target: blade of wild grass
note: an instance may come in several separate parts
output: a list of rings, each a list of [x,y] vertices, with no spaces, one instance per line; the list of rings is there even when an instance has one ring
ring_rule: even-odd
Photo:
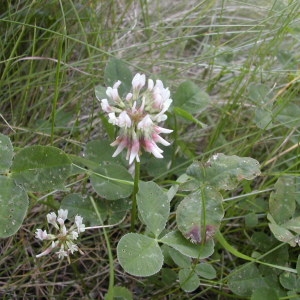
[[[216,238],[224,248],[235,256],[248,261],[257,263],[262,264],[266,266],[274,268],[293,273],[297,274],[297,270],[288,267],[267,263],[260,260],[264,257],[283,246],[283,244],[280,245],[273,249],[269,252],[267,252],[263,255],[257,258],[254,258],[241,253],[234,248],[224,239],[223,235],[219,232],[216,234]]]

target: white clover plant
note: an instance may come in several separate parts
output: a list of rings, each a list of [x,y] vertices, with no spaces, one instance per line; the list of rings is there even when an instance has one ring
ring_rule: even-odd
[[[50,243],[48,247],[41,253],[35,256],[38,258],[49,254],[53,251],[58,250],[54,253],[56,253],[59,259],[67,258],[70,263],[69,255],[78,252],[83,255],[83,251],[80,250],[78,246],[75,242],[79,236],[79,234],[85,231],[85,224],[82,223],[83,219],[80,215],[76,215],[74,224],[67,228],[65,222],[68,217],[68,210],[59,209],[57,215],[53,212],[47,214],[47,220],[49,224],[53,226],[53,230],[57,233],[49,233],[45,230],[39,229],[36,230],[36,238],[42,241],[49,241]]]
[[[258,162],[251,158],[225,155],[221,153],[215,154],[206,162],[195,161],[180,175],[178,170],[182,170],[182,161],[177,160],[177,154],[182,144],[178,143],[177,121],[176,116],[182,117],[198,126],[201,122],[195,118],[209,103],[208,96],[194,84],[188,81],[180,85],[172,98],[170,90],[159,80],[146,79],[145,74],[137,73],[134,77],[124,62],[113,58],[108,63],[104,73],[104,79],[107,87],[99,86],[95,88],[96,97],[101,103],[101,118],[108,134],[109,140],[91,141],[87,143],[83,156],[70,155],[56,147],[35,145],[29,146],[14,153],[13,145],[7,136],[0,134],[0,199],[9,199],[3,202],[0,213],[0,237],[5,238],[14,234],[19,230],[26,215],[29,204],[28,195],[46,192],[52,194],[62,190],[68,194],[62,200],[57,214],[53,212],[46,215],[50,230],[36,229],[35,237],[47,243],[45,250],[35,256],[39,258],[54,252],[59,259],[67,258],[70,263],[70,256],[76,252],[83,254],[77,243],[80,234],[87,229],[92,229],[116,226],[126,220],[131,203],[131,232],[127,233],[118,241],[117,250],[118,261],[127,273],[137,276],[150,276],[160,271],[164,263],[164,257],[161,244],[168,246],[169,256],[186,262],[186,266],[179,265],[179,284],[187,282],[194,278],[193,290],[198,287],[198,274],[192,273],[196,268],[192,265],[211,256],[214,252],[214,237],[218,240],[228,251],[251,262],[252,258],[240,254],[227,243],[219,231],[224,215],[224,202],[220,190],[233,190],[242,179],[251,180],[260,174]],[[172,159],[170,164],[161,164],[164,173],[170,175],[161,187],[159,180],[152,181],[147,169],[142,172],[147,175],[140,180],[140,169],[143,152],[148,152],[158,159],[164,159],[163,151],[158,144],[171,147]],[[65,182],[72,179],[71,175],[78,174],[83,175],[84,181],[90,184],[91,189],[81,189],[88,193],[92,192],[94,196],[68,193]],[[110,268],[109,294],[113,293],[115,263],[110,245],[109,236],[103,228]],[[172,133],[174,129],[174,146],[160,135]],[[169,130],[168,115],[174,113],[174,128]],[[126,164],[116,158],[124,149],[126,153]],[[75,215],[74,223],[67,222],[69,212]],[[85,227],[82,217],[88,223],[93,227]],[[179,164],[180,168],[175,172],[169,166],[176,168]],[[41,196],[36,202],[42,201],[45,196]],[[177,195],[179,187],[184,192]],[[134,169],[134,177],[129,171]],[[81,179],[73,185],[78,186]],[[171,203],[176,198],[177,204]],[[126,223],[122,230],[127,230]],[[171,103],[174,107],[170,113]],[[205,99],[201,103],[203,94]]]

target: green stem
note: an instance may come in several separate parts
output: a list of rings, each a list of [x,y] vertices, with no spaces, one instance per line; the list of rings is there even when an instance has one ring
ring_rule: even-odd
[[[268,252],[258,258],[254,258],[246,255],[240,252],[230,245],[225,239],[221,232],[217,232],[215,236],[219,243],[229,252],[237,257],[248,261],[257,263],[282,270],[293,273],[297,274],[297,270],[287,267],[276,265],[271,264],[264,262],[258,259],[261,259],[269,254]],[[273,249],[272,250],[274,251],[281,247],[284,244],[281,244]]]
[[[111,247],[110,243],[109,238],[106,231],[104,227],[103,228],[103,232],[106,243],[109,259],[109,279],[108,296],[106,299],[111,300],[113,299],[114,279],[114,262]],[[91,196],[90,199],[94,208],[98,218],[101,224],[103,224],[101,216],[93,198]]]
[[[136,197],[138,190],[138,186],[140,174],[140,163],[135,160],[135,168],[134,185],[132,197],[132,201],[131,220],[131,232],[134,232],[136,217],[137,219],[137,202]]]

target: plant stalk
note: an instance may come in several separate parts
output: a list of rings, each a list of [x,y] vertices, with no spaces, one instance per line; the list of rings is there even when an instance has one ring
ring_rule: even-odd
[[[131,232],[134,232],[135,224],[137,216],[137,202],[136,197],[138,190],[138,186],[140,174],[140,162],[137,162],[135,159],[135,168],[134,185],[132,197],[132,201],[131,220]]]

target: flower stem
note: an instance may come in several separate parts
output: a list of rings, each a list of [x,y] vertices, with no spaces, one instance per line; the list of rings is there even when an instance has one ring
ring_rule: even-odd
[[[138,186],[140,174],[140,163],[135,160],[135,168],[134,185],[132,197],[132,201],[131,220],[131,232],[133,232],[134,231],[135,223],[137,216],[137,202],[136,197],[138,190]]]

